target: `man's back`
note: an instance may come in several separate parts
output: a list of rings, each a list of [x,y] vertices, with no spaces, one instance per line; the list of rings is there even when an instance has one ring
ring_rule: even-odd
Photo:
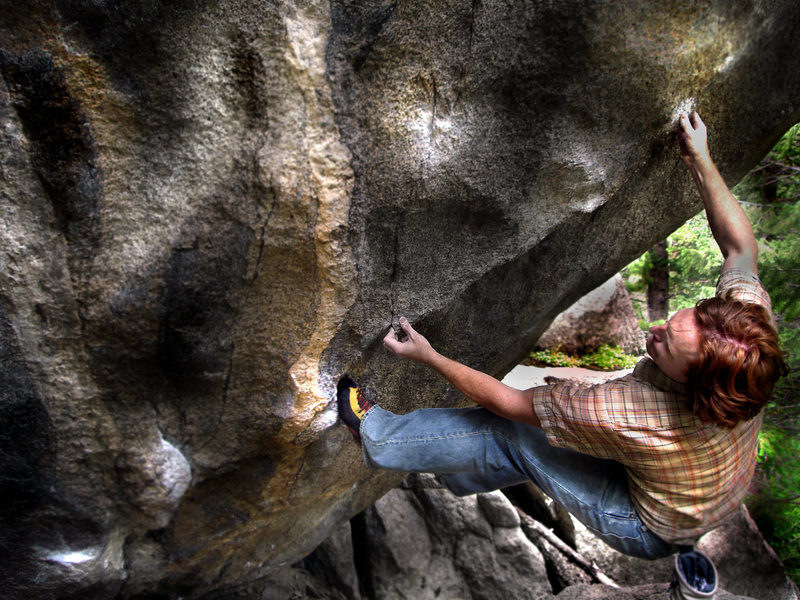
[[[566,381],[533,390],[533,407],[551,444],[576,450],[593,456],[615,460],[626,466],[631,496],[647,526],[665,540],[678,543],[690,542],[716,526],[740,504],[746,493],[755,468],[762,413],[750,419],[743,419],[730,428],[702,421],[692,410],[686,384],[670,377],[649,357],[644,357],[629,376],[595,386],[581,386]],[[715,296],[763,306],[771,315],[771,303],[768,294],[754,274],[737,269],[730,269],[721,274]]]

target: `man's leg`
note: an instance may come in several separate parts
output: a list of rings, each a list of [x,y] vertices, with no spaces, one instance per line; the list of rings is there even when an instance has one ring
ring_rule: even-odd
[[[646,529],[639,518],[629,497],[625,469],[617,462],[595,458],[570,450],[549,446],[543,430],[499,417],[482,408],[452,409],[423,409],[404,415],[396,415],[376,406],[368,411],[360,427],[365,462],[370,466],[403,471],[439,473],[452,492],[462,495],[496,489],[531,480],[548,495],[563,506],[606,543],[623,553],[646,558],[657,558],[671,554],[674,548]]]
[[[442,478],[453,492],[459,495],[490,491],[528,481],[529,477],[514,467],[507,457],[506,450],[495,444],[486,444],[486,439],[493,436],[491,422],[485,417],[500,418],[481,408],[445,409],[421,409],[405,415],[396,415],[377,406],[367,413],[361,424],[361,439],[365,461],[370,467],[410,472],[446,474]],[[467,483],[470,476],[475,478],[474,483]]]

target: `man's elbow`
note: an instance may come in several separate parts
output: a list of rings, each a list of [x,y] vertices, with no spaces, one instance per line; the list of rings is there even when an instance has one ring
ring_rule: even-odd
[[[758,247],[754,239],[753,242],[730,248],[724,254],[723,271],[736,268],[755,273],[757,272]]]
[[[514,390],[509,394],[504,403],[504,412],[503,416],[508,419],[517,421],[540,428],[541,424],[533,408],[532,399],[532,390]]]

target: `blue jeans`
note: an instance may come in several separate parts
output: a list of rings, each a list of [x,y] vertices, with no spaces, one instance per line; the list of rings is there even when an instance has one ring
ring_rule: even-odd
[[[591,531],[613,548],[628,555],[649,559],[663,558],[675,552],[676,548],[654,534],[642,523],[630,498],[626,472],[622,465],[614,461],[595,458],[578,452],[549,445],[541,429],[500,417],[483,408],[447,409],[421,409],[405,415],[396,415],[375,405],[363,418],[360,429],[364,457],[368,466],[400,471],[437,473],[451,491],[458,495],[487,492],[531,480],[545,493],[565,508]]]

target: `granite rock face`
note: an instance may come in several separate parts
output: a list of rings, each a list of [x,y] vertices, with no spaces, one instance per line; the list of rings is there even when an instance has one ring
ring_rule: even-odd
[[[6,597],[143,597],[162,592],[186,597],[265,576],[309,552],[343,522],[397,484],[398,475],[369,473],[330,403],[337,378],[349,371],[384,405],[402,412],[423,405],[450,406],[461,400],[432,374],[389,358],[378,343],[390,321],[403,313],[445,353],[500,376],[528,350],[553,317],[700,209],[670,135],[678,110],[698,106],[709,124],[717,162],[731,183],[747,171],[800,115],[800,72],[794,39],[800,7],[791,0],[722,3],[460,2],[181,0],[169,3],[65,0],[24,3],[2,0],[0,30],[0,341],[1,573]]]

